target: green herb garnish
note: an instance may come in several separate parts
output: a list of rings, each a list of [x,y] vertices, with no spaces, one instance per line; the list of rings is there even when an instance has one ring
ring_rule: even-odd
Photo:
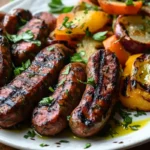
[[[69,121],[71,117],[72,116],[67,116],[67,121]]]
[[[94,78],[90,77],[92,78],[88,78],[87,81],[88,82],[84,82],[78,79],[78,81],[84,84],[89,84],[93,86],[95,86],[95,83]]]
[[[85,147],[83,148],[86,149],[88,148],[91,147],[91,143],[86,143]]]
[[[146,112],[142,111],[140,111],[138,110],[136,114],[133,115],[136,117],[138,117],[143,115],[147,115]]]
[[[52,87],[49,87],[49,89],[53,94],[54,90]]]
[[[69,141],[65,140],[60,140],[59,143],[69,143]]]
[[[31,61],[29,60],[28,60],[24,63],[23,62],[21,67],[19,67],[15,68],[14,71],[14,75],[16,76],[20,74],[24,71],[31,65]]]
[[[46,97],[42,99],[39,103],[39,104],[43,105],[47,105],[51,104],[54,99],[55,98],[50,97]]]
[[[127,6],[134,5],[133,2],[133,0],[126,0],[126,4]]]
[[[69,21],[69,17],[65,17],[63,20],[62,26],[63,26],[68,29],[71,29],[73,25],[73,22],[72,21],[68,22]]]
[[[68,65],[62,73],[64,75],[68,75],[70,71],[70,66]]]
[[[76,53],[71,57],[71,62],[78,62],[87,63],[87,60],[81,57],[85,56],[85,52],[83,51]]]
[[[139,125],[132,125],[134,126],[129,126],[133,131],[137,131],[139,127],[142,127]]]
[[[59,87],[60,86],[64,84],[66,80],[67,79],[64,79],[60,81],[57,86]]]
[[[30,129],[26,134],[25,136],[24,134],[24,138],[29,139],[27,138],[31,138],[31,139],[35,137],[36,134],[34,130],[32,129]]]
[[[85,33],[87,37],[91,37],[92,35],[91,31],[90,33],[88,26],[85,31]]]
[[[106,39],[108,37],[106,35],[108,31],[103,31],[105,32],[99,32],[93,35],[93,39],[97,41],[101,41],[100,42]]]
[[[40,146],[42,147],[46,147],[50,145],[42,143],[41,143]]]
[[[7,33],[6,35],[8,39],[9,40],[14,43],[16,43],[20,41],[24,41],[33,43],[37,45],[38,46],[42,45],[40,44],[42,43],[38,40],[34,40],[34,34],[29,30],[28,30],[23,33],[19,35],[11,35]]]
[[[71,11],[73,11],[71,10],[75,7],[73,6],[65,6],[62,2],[61,0],[51,0],[51,1],[48,5],[50,8],[50,12],[53,13],[67,13]]]

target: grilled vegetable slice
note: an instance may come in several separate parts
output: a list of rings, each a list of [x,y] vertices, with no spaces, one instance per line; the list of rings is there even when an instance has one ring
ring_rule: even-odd
[[[122,16],[118,17],[117,22],[116,20],[115,31],[116,36],[120,39],[120,41],[126,50],[132,53],[133,54],[147,52],[150,47],[150,17],[148,16],[144,16],[144,17],[141,15],[137,15],[133,16]]]
[[[63,20],[60,24],[60,22],[61,21],[57,20],[57,27],[54,33],[55,33],[56,36],[61,35],[75,36],[80,35],[85,35],[87,29],[91,32],[93,33],[104,27],[109,20],[109,16],[106,12],[90,10],[86,12],[84,11],[79,11],[74,14],[68,15],[71,17],[66,16],[62,18],[60,14],[60,16],[61,17],[57,18]],[[63,14],[61,15],[63,16],[65,15]],[[59,26],[58,24],[59,21]]]
[[[82,57],[84,60],[88,60],[90,56],[98,50],[98,49],[103,47],[102,42],[100,42],[96,41],[89,37],[85,37],[81,42],[77,44],[78,48],[76,49],[77,53],[83,52],[86,54],[82,55]]]
[[[150,111],[150,54],[136,54],[138,55],[133,55],[129,57],[128,61],[126,62],[126,66],[122,76],[121,82],[120,99],[123,105],[131,109],[137,109],[146,111]]]
[[[98,0],[99,3],[102,9],[106,12],[110,14],[123,15],[128,15],[137,14],[140,9],[142,6],[142,1],[133,2],[129,3],[125,2],[127,3],[111,0],[112,1],[108,0]]]

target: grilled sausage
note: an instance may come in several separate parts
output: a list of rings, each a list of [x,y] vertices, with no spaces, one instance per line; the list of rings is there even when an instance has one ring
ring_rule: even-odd
[[[5,15],[3,22],[3,25],[8,33],[11,34],[16,34],[18,30],[19,27],[23,25],[32,18],[32,13],[31,15],[30,11],[22,9],[16,9],[10,14]]]
[[[9,43],[5,36],[5,32],[4,28],[0,25],[0,87],[5,85],[10,80],[12,71],[12,64],[10,50]]]
[[[48,27],[49,27],[50,31],[53,31],[55,29],[56,25],[56,19],[53,15],[48,12],[42,12],[35,14],[35,16],[34,17],[39,19],[44,20]]]
[[[100,131],[105,124],[109,117],[115,102],[114,93],[116,86],[119,74],[119,66],[118,61],[116,57],[112,52],[103,50],[100,50],[93,54],[90,58],[87,65],[87,78],[90,79],[91,83],[87,85],[81,101],[80,103],[75,109],[72,113],[71,116],[69,123],[72,130],[74,134],[80,137],[88,137],[93,135]]]
[[[2,22],[6,14],[6,13],[0,11],[0,24]]]
[[[39,103],[39,107],[34,110],[33,115],[32,123],[35,128],[36,131],[43,135],[53,135],[57,134],[63,130],[67,125],[67,117],[78,104],[84,91],[85,87],[85,85],[78,81],[81,80],[83,83],[86,79],[86,76],[85,65],[81,63],[72,63],[68,65],[60,72],[58,87],[56,89],[54,93],[51,97],[54,101],[50,104],[45,104],[43,105]]]
[[[71,50],[66,47],[65,46],[60,44],[56,44],[51,46],[44,49],[37,55],[29,68],[21,74],[16,77],[12,82],[5,86],[0,89],[0,126],[4,128],[7,128],[12,126],[24,120],[29,117],[32,112],[33,109],[38,102],[42,97],[46,95],[48,91],[48,87],[53,85],[55,82],[61,69],[64,67],[67,56],[71,53]],[[54,49],[50,51],[49,49],[53,49],[52,48]]]
[[[31,41],[21,41],[17,43],[12,46],[12,53],[13,59],[16,65],[20,65],[23,61],[24,62],[29,59],[32,60],[35,56],[41,49],[44,45],[49,34],[49,30],[47,26],[43,21],[39,19],[33,18],[18,32],[18,35],[20,35],[29,30],[33,33],[34,37],[34,40],[37,40],[41,42],[41,45],[39,46],[34,43]]]

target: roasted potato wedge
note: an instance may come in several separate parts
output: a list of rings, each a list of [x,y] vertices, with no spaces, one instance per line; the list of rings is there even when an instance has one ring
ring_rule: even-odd
[[[88,60],[91,55],[96,52],[99,48],[103,48],[103,46],[102,42],[100,42],[96,41],[89,37],[87,37],[83,38],[83,40],[78,44],[78,48],[76,49],[77,53],[79,53],[83,51],[85,52],[85,55],[82,55],[82,57],[84,60]]]

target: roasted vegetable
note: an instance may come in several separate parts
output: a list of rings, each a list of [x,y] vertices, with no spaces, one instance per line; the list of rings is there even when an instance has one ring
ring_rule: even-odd
[[[85,35],[87,30],[88,31],[92,33],[93,33],[104,27],[109,20],[109,15],[107,13],[100,11],[88,10],[90,11],[79,11],[74,14],[72,13],[66,16],[63,15],[65,14],[60,15],[57,21],[57,27],[54,32],[55,36],[62,36],[67,35],[69,37],[73,37],[79,35]]]
[[[128,61],[126,62],[126,66],[123,73],[121,81],[120,95],[120,99],[123,105],[131,109],[135,109],[146,111],[150,111],[150,54],[136,54],[138,55],[133,55],[129,57]]]
[[[118,17],[118,18],[116,22],[115,29],[115,33],[118,39],[120,39],[120,41],[126,50],[132,53],[133,54],[142,53],[147,52],[150,48],[150,17],[148,16],[144,16],[144,17],[141,15],[136,15],[134,16],[122,16]]]
[[[113,36],[112,36],[108,38],[104,41],[103,40],[103,44],[106,50],[109,50],[115,53],[119,60],[122,65],[124,66],[126,62],[130,55],[130,53],[126,51],[120,43],[120,42],[116,37],[114,34]]]
[[[88,60],[90,56],[98,50],[98,49],[103,47],[102,42],[100,42],[96,41],[89,37],[85,37],[78,45],[77,43],[78,48],[76,49],[77,53],[84,52],[84,55],[80,56],[85,60]]]
[[[142,1],[133,2],[131,1],[130,3],[126,1],[126,3],[124,2],[115,1],[105,0],[98,0],[99,3],[102,9],[106,12],[110,14],[123,15],[128,15],[137,14],[140,9],[142,6]]]

